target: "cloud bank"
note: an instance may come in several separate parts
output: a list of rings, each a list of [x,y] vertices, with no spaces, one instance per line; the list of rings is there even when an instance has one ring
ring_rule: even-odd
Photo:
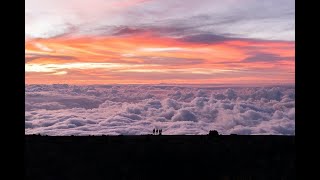
[[[107,85],[81,86],[59,84],[55,85],[26,85],[25,135],[38,133],[52,135],[99,135],[104,134],[111,135],[130,134],[135,135],[152,133],[152,128],[163,128],[163,134],[206,134],[211,130],[215,129],[224,134],[268,134],[295,135],[295,91],[294,86],[278,87],[238,87],[192,86],[140,85]]]

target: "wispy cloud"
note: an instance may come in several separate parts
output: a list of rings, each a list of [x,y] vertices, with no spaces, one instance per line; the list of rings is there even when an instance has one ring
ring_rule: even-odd
[[[175,0],[171,1],[166,0],[158,1],[133,0],[109,1],[98,0],[88,1],[77,1],[71,0],[67,2],[58,0],[50,1],[28,0],[26,3],[26,36],[35,37],[52,37],[57,35],[66,33],[70,30],[70,26],[76,27],[79,34],[95,34],[101,32],[102,26],[106,34],[106,26],[116,30],[116,32],[110,31],[110,34],[114,33],[117,35],[122,34],[139,32],[139,29],[147,27],[164,31],[166,29],[177,35],[190,35],[195,32],[220,34],[232,34],[238,37],[251,38],[281,40],[294,40],[294,13],[295,5],[294,0],[274,0],[266,2],[262,2],[249,0],[237,1],[229,0],[223,1],[201,0],[200,2]],[[128,28],[117,29],[119,26],[124,26]]]
[[[226,78],[242,78],[241,82],[245,83],[247,77],[247,83],[255,82],[249,79],[265,78],[268,77],[270,82],[279,80],[280,81],[293,82],[294,74],[288,72],[294,71],[294,43],[283,41],[266,41],[250,39],[232,38],[222,38],[214,42],[209,37],[206,42],[200,38],[186,39],[167,37],[155,36],[149,33],[141,33],[141,34],[122,37],[91,37],[36,39],[26,42],[26,78],[28,83],[38,83],[39,75],[30,72],[46,72],[67,71],[69,79],[74,79],[80,77],[71,72],[81,69],[87,69],[87,76],[81,76],[84,78],[81,82],[91,82],[98,77],[92,75],[92,71],[98,71],[103,70],[102,77],[111,76],[120,83],[124,83],[135,78],[140,83],[144,83],[149,82],[149,78],[153,77],[156,83],[174,79],[181,82],[189,79],[191,83],[203,82],[212,83],[217,82],[217,77],[222,78],[218,81],[226,80]],[[52,51],[40,48],[33,44],[39,43],[51,49]],[[59,82],[62,80],[53,76],[51,81]],[[199,79],[201,74],[206,75],[205,79]],[[263,74],[273,74],[273,76],[263,76]],[[260,73],[253,73],[263,69]],[[103,83],[110,83],[108,79]],[[279,73],[273,73],[276,69]],[[145,81],[140,77],[145,77]]]
[[[26,5],[26,83],[38,83],[45,78],[40,76],[45,75],[46,82],[61,82],[60,74],[67,73],[69,81],[75,83],[92,83],[99,79],[99,83],[125,82],[148,83],[154,78],[154,83],[185,82],[193,83],[204,82],[210,83],[221,82],[236,83],[240,81],[244,83],[252,83],[258,81],[294,83],[294,59],[295,55],[294,30],[294,0],[274,0],[266,2],[247,0],[240,1],[228,0],[223,1],[205,0],[198,2],[187,0],[163,0],[159,1],[149,0],[108,0],[79,1],[71,0],[67,2],[61,0],[51,1],[27,0]]]

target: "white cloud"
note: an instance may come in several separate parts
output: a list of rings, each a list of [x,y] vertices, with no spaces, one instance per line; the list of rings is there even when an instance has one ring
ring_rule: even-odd
[[[193,113],[187,109],[181,109],[179,110],[178,110],[177,114],[172,117],[172,120],[175,121],[197,121],[197,119],[194,113]]]
[[[180,0],[142,1],[130,0],[118,1],[110,0],[106,1],[102,0],[70,0],[66,1],[56,0],[27,0],[25,9],[26,23],[26,38],[48,38],[72,32],[74,34],[112,34],[117,27],[125,26],[142,28],[146,27],[155,27],[159,29],[175,29],[173,34],[180,35],[191,34],[195,32],[210,32],[216,34],[231,34],[238,37],[294,41],[295,33],[294,29],[295,25],[295,0],[277,0],[261,1],[243,0],[239,1],[231,0],[201,0],[201,3],[193,0]]]
[[[242,87],[233,88],[191,87],[185,86],[133,85],[112,85],[78,86],[59,84],[55,85],[26,85],[25,134],[41,133],[52,135],[70,135],[127,134],[150,134],[153,128],[163,128],[163,134],[206,134],[211,130],[215,129],[224,134],[236,133],[241,134],[295,134],[295,94],[294,87],[276,87],[254,88]]]

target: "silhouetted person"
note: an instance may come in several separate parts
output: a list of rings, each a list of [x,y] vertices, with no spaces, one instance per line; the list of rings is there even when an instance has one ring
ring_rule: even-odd
[[[158,134],[158,129],[156,129],[156,134]]]
[[[159,135],[162,135],[162,129],[159,130]]]
[[[153,129],[153,136],[155,133],[155,129]]]

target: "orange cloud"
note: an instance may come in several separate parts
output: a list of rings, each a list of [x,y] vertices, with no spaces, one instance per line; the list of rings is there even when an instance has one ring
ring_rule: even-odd
[[[87,84],[94,83],[98,84],[111,83],[170,83],[174,82],[179,83],[253,83],[258,81],[269,82],[294,82],[294,58],[295,54],[294,47],[294,42],[281,42],[271,41],[237,40],[222,41],[218,43],[206,44],[187,42],[173,38],[156,36],[149,32],[145,32],[129,36],[89,37],[61,37],[45,39],[33,39],[26,41],[26,82],[31,84],[36,83],[58,83],[67,82],[73,84]],[[262,61],[253,59],[258,53],[263,54],[270,54],[271,60],[265,57]],[[254,60],[250,62],[245,62],[244,60],[250,58]]]

